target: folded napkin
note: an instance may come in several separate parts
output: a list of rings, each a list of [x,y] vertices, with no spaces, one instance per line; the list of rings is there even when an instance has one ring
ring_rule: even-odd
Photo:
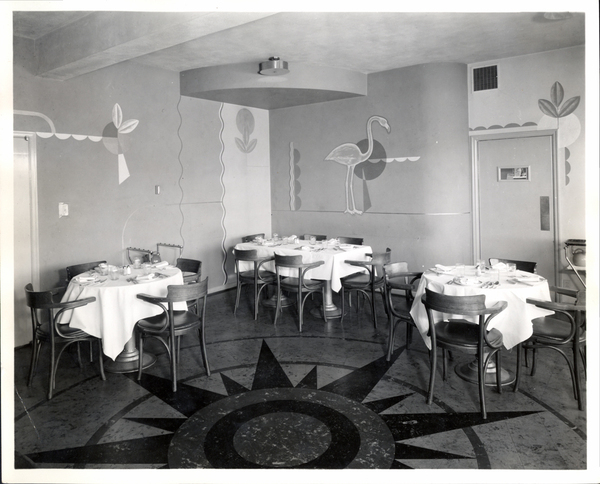
[[[164,268],[170,265],[169,264],[167,261],[162,261],[152,265],[152,267],[157,269]]]
[[[542,280],[540,276],[535,275],[531,274],[533,275],[518,275],[515,279],[520,282],[537,282],[541,280]]]
[[[482,281],[478,279],[474,278],[466,277],[457,277],[452,281],[456,284],[466,286],[470,286],[481,285]]]
[[[136,280],[140,282],[153,280],[155,278],[155,274],[153,273],[149,273],[151,274],[140,275],[136,276]]]
[[[89,282],[93,282],[97,280],[97,275],[93,274],[95,275],[81,275],[76,277],[77,282],[82,283]]]
[[[345,249],[350,249],[354,248],[354,245],[350,244],[340,244],[340,248]]]
[[[440,264],[436,264],[435,267],[438,271],[445,272],[450,272],[455,268],[452,266],[444,266]]]
[[[503,262],[498,262],[498,263],[491,265],[492,269],[499,270],[507,270],[508,268],[507,264]]]

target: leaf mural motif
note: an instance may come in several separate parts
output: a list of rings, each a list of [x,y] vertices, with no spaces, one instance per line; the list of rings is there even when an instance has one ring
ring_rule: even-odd
[[[539,99],[538,101],[538,105],[541,111],[545,114],[551,117],[558,118],[559,116],[557,109],[554,104],[553,104],[549,101],[545,99]]]
[[[565,117],[574,112],[578,106],[580,102],[580,96],[576,96],[576,97],[571,98],[565,102],[563,106],[560,109],[558,113],[558,117]]]
[[[239,150],[244,153],[247,153],[245,144],[244,144],[242,140],[236,137],[235,140]]]
[[[137,126],[139,124],[139,120],[131,119],[122,123],[120,127],[118,128],[118,132],[122,134],[126,134],[132,132]]]
[[[250,141],[247,146],[248,153],[254,150],[255,147],[257,143],[257,139],[254,139]]]
[[[564,96],[564,90],[560,82],[556,81],[553,85],[551,89],[551,97],[553,104],[557,107],[562,103]]]
[[[113,112],[112,115],[113,123],[117,129],[120,127],[122,122],[122,111],[118,103],[117,102],[113,108]]]

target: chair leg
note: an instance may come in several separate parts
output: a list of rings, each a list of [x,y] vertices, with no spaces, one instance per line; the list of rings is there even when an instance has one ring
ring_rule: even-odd
[[[433,349],[429,351],[430,361],[430,375],[428,392],[427,403],[430,406],[432,402],[435,380],[435,376],[437,361],[437,348],[434,347]]]
[[[234,315],[235,317],[239,304],[240,300],[241,290],[242,284],[241,286],[239,279],[237,283],[236,295],[236,299],[234,309]]]
[[[340,326],[343,322],[345,313],[345,290],[343,286],[342,285],[340,294],[341,298],[341,307]],[[351,290],[349,293],[349,298],[350,298],[349,302],[351,303]]]
[[[477,360],[478,370],[478,382],[480,402],[480,407],[483,419],[487,419],[487,414],[485,404],[485,373],[487,365],[489,358],[485,360],[485,355],[481,346],[478,350],[478,356]]]
[[[201,350],[201,354],[207,375],[208,376],[212,375],[211,374],[206,347],[204,325],[202,325],[202,327],[198,329],[199,333],[199,337]]]
[[[103,357],[103,353],[102,340],[98,338],[99,355],[98,355],[100,371],[101,377],[104,382],[106,378],[104,370]]]
[[[443,361],[442,362],[443,368],[442,377],[443,375],[443,380],[446,381],[447,379],[447,368],[448,352],[444,347],[442,350]]]
[[[51,343],[51,351],[50,368],[49,385],[48,399],[49,401],[52,397],[53,389],[54,389],[55,363],[55,345]]]
[[[522,348],[520,343],[516,347],[517,355],[517,359],[515,377],[515,381],[513,391],[516,392],[518,391],[519,387],[521,372],[521,368]]]
[[[579,410],[583,410],[583,401],[581,387],[580,375],[581,371],[580,364],[580,354],[579,345],[576,341],[573,347],[574,370],[574,374],[575,382],[574,380],[575,388],[575,397],[578,402],[578,406]]]
[[[377,318],[375,304],[375,293],[374,288],[371,288],[371,294],[370,298],[371,308],[373,320],[374,328],[377,328]]]
[[[174,394],[177,390],[177,360],[176,343],[175,338],[169,338],[170,353],[169,358],[170,356],[171,375],[172,381],[172,390]]]
[[[277,292],[277,298],[275,311],[274,326],[275,324],[276,326],[279,313],[281,310],[281,291],[279,286],[278,285]]]
[[[302,332],[303,318],[303,305],[304,307],[303,301],[302,294],[299,290],[297,296],[297,308],[299,315],[299,332]]]
[[[388,362],[391,360],[391,356],[393,352],[394,344],[395,323],[393,315],[392,316],[391,311],[388,315],[389,329],[388,345],[388,349],[386,359]]]
[[[34,337],[32,341],[32,353],[30,367],[29,377],[28,382],[28,386],[31,386],[37,365],[38,358],[41,347],[41,343],[38,339]]]
[[[498,393],[502,394],[502,374],[501,376],[502,368],[501,362],[502,360],[501,356],[501,352],[499,349],[496,353],[496,380]],[[484,376],[484,381],[485,379],[485,374]]]

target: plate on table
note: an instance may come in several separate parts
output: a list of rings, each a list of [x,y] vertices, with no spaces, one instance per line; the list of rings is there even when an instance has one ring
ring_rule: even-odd
[[[76,282],[80,284],[87,284],[92,283],[98,281],[99,277],[99,275],[95,272],[91,272],[93,273],[87,273],[81,274],[75,277]]]
[[[341,244],[340,243],[339,248],[348,250],[349,249],[353,249],[358,247],[352,244]]]
[[[467,277],[457,277],[453,279],[453,283],[458,285],[465,286],[481,286],[483,283],[480,279]]]

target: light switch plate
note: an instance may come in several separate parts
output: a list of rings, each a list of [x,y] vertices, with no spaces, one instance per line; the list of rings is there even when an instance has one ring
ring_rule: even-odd
[[[66,217],[69,215],[69,209],[68,204],[61,202],[60,201],[58,206],[59,214],[59,218]]]

